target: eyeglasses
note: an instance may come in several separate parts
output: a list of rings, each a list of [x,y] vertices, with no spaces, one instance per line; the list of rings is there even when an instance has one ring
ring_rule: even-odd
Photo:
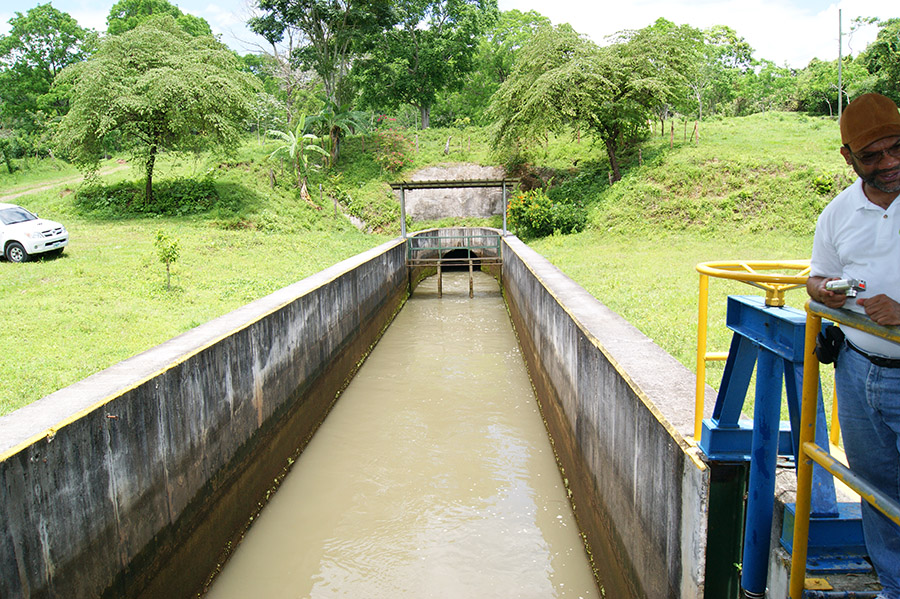
[[[868,166],[871,166],[880,162],[885,154],[893,158],[900,159],[900,139],[895,145],[879,151],[859,153],[858,154],[851,151],[851,154],[861,163]]]

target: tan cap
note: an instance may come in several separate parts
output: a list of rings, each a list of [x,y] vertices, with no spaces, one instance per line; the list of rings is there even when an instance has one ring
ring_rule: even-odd
[[[849,146],[852,152],[858,152],[872,143],[886,137],[895,136],[900,136],[900,114],[896,105],[890,98],[876,93],[869,93],[860,96],[853,100],[843,112],[840,121],[840,127],[842,143]]]

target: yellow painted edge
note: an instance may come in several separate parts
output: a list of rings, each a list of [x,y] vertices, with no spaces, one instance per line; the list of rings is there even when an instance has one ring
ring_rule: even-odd
[[[63,419],[56,424],[12,447],[0,453],[0,463],[5,461],[16,454],[44,439],[51,441],[58,431],[102,407],[199,354],[213,345],[244,330],[288,306],[311,292],[335,281],[349,271],[344,270],[324,281],[314,288],[281,303],[253,319],[244,323],[240,326],[214,338],[178,358],[174,361],[124,388]]]

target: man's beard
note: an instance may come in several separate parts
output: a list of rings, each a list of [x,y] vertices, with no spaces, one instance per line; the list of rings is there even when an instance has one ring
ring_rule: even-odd
[[[900,178],[890,182],[879,182],[877,178],[881,174],[899,171],[900,167],[884,170],[877,170],[865,176],[854,164],[854,169],[866,185],[870,186],[884,193],[896,193],[900,192]]]

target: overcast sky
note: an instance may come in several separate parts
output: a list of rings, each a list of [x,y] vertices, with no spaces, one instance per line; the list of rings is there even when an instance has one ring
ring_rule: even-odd
[[[536,10],[557,24],[569,22],[578,31],[588,35],[600,44],[606,36],[624,29],[639,29],[662,17],[674,22],[704,28],[719,24],[730,26],[752,46],[755,58],[771,60],[780,66],[805,67],[813,57],[831,61],[838,57],[838,10],[842,9],[844,39],[843,54],[858,53],[874,38],[875,30],[870,27],[849,37],[851,22],[856,16],[888,18],[900,16],[900,3],[896,0],[843,0],[831,3],[819,0],[625,0],[592,2],[583,0],[499,0],[500,10]],[[254,42],[265,43],[248,32],[244,23],[251,14],[252,0],[169,0],[182,10],[204,18],[225,43],[242,54],[255,49]],[[104,31],[106,18],[115,0],[50,0],[54,7],[73,16],[81,26]],[[8,21],[17,12],[24,13],[38,4],[38,0],[3,0],[0,9],[0,24],[3,32],[8,31]]]

